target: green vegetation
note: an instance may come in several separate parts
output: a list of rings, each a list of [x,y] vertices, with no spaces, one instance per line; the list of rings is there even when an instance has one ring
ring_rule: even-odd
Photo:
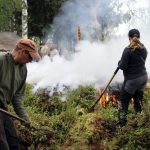
[[[113,108],[109,106],[108,108],[101,108],[97,107],[93,113],[88,113],[87,109],[88,110],[93,103],[95,99],[95,89],[90,86],[82,87],[84,86],[80,86],[75,90],[71,91],[67,90],[65,95],[62,95],[62,93],[56,93],[52,96],[48,96],[43,90],[38,91],[34,96],[31,91],[32,87],[28,84],[27,86],[25,104],[26,109],[29,114],[31,122],[35,126],[39,128],[46,129],[51,131],[55,131],[54,137],[48,137],[44,132],[40,132],[29,128],[22,125],[17,121],[16,122],[20,135],[21,143],[21,149],[24,150],[28,145],[28,150],[36,150],[34,149],[43,150],[67,150],[65,149],[74,150],[85,150],[89,149],[94,150],[105,150],[103,149],[110,150],[127,150],[131,149],[136,150],[148,150],[150,147],[150,114],[149,110],[150,104],[150,100],[149,102],[150,95],[149,91],[145,91],[145,100],[143,103],[143,113],[136,115],[133,111],[132,104],[131,104],[128,117],[128,124],[121,129],[115,129],[115,125],[117,120],[116,111],[117,113],[117,108]],[[65,96],[66,100],[62,100],[61,96]]]
[[[29,23],[28,28],[29,26],[29,37],[31,37],[35,36],[41,38],[47,35],[46,30],[48,30],[50,29],[50,25],[53,23],[53,19],[59,11],[60,8],[66,0],[41,0],[28,0],[28,11],[29,15],[28,19]]]
[[[19,0],[0,0],[0,21],[1,19],[0,24],[0,31],[15,31],[18,27],[18,23],[17,25],[18,19],[17,21],[18,16],[18,12],[21,12],[21,1]],[[20,16],[21,17],[21,13]],[[21,18],[19,19],[21,20]]]
[[[66,0],[41,0],[28,0],[28,23],[29,33],[28,31],[29,37],[37,37],[41,39],[44,36],[46,36],[45,30],[49,29],[51,24],[52,24],[54,16],[59,12],[59,10],[65,1],[68,1]],[[20,0],[0,0],[0,31],[10,31],[12,32],[17,31],[17,35],[21,35],[22,29],[21,27],[22,23],[22,10],[21,5],[22,1]]]

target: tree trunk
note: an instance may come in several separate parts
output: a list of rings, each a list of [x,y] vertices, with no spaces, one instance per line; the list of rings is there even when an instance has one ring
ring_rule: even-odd
[[[27,17],[28,19],[27,5],[27,0],[22,0],[22,37],[24,38],[28,38],[28,20]]]

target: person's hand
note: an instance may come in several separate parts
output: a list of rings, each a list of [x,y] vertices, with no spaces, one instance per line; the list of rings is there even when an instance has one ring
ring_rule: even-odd
[[[119,60],[118,63],[118,68],[120,66],[121,62],[121,60]]]
[[[24,116],[21,118],[27,122],[30,122],[29,117],[27,116]]]
[[[21,118],[25,121],[24,124],[25,126],[30,127],[32,126],[28,116],[24,116]]]

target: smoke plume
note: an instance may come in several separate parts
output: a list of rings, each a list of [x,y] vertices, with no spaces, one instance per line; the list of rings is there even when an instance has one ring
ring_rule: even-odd
[[[117,66],[117,64],[121,56],[123,50],[128,44],[128,39],[127,35],[129,29],[134,28],[138,28],[141,33],[141,41],[146,47],[150,54],[150,48],[149,41],[150,37],[149,32],[149,26],[150,22],[149,18],[149,1],[145,0],[141,1],[139,0],[133,5],[134,0],[132,2],[128,0],[124,1],[102,0],[73,0],[65,3],[65,4],[61,9],[61,13],[55,18],[54,22],[54,26],[57,30],[54,36],[55,40],[58,41],[59,45],[63,50],[64,46],[69,52],[71,48],[67,47],[68,44],[76,39],[76,32],[77,26],[81,26],[81,32],[83,35],[82,40],[78,43],[74,43],[76,53],[72,56],[70,60],[66,60],[63,56],[55,56],[52,62],[46,55],[41,61],[37,63],[35,62],[28,65],[28,82],[34,85],[35,92],[38,88],[57,87],[60,91],[64,85],[73,88],[75,88],[80,85],[92,85],[97,87],[103,87],[113,74]],[[122,81],[122,71],[119,71],[115,78],[113,82]],[[146,66],[149,74],[150,73],[150,69],[149,65],[150,59],[148,55]],[[131,16],[129,10],[129,6],[133,6],[130,11],[134,11],[135,16]],[[138,18],[142,16],[142,18]]]

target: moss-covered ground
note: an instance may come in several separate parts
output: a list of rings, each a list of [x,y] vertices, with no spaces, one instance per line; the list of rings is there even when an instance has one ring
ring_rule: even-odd
[[[120,129],[116,129],[115,125],[117,121],[117,108],[109,106],[108,108],[101,108],[98,106],[96,106],[95,111],[89,114],[88,111],[92,105],[95,99],[95,89],[90,86],[83,87],[83,86],[78,87],[78,89],[71,91],[67,90],[65,94],[60,93],[56,93],[52,96],[49,96],[42,90],[33,95],[31,91],[32,87],[29,85],[27,85],[26,92],[25,104],[25,108],[29,115],[32,125],[43,130],[35,130],[16,121],[15,122],[17,126],[20,139],[21,149],[24,150],[89,150],[149,150],[150,148],[150,91],[148,90],[145,91],[145,96],[143,104],[143,111],[139,114],[135,114],[133,108],[133,104],[130,104],[129,112],[128,117],[128,124],[124,127]],[[53,136],[46,133],[53,130],[54,134]],[[10,111],[14,112],[11,107],[10,106]]]

